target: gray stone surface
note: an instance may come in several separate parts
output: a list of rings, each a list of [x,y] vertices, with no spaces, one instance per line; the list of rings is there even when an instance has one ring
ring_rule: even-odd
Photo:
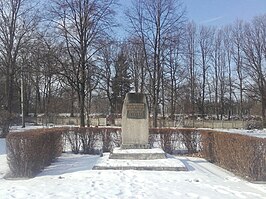
[[[122,115],[122,144],[121,148],[124,149],[150,148],[148,143],[149,131],[149,115],[147,102],[145,94],[139,93],[127,93],[123,104]]]
[[[151,167],[144,166],[132,166],[128,165],[124,166],[99,166],[95,165],[97,166],[93,167],[93,170],[139,170],[156,171],[187,171],[187,168],[185,167],[173,167],[175,166],[170,167],[160,166],[149,166]]]
[[[146,160],[161,159],[165,159],[166,157],[165,152],[161,149],[157,148],[151,149],[123,149],[117,148],[113,150],[113,151],[110,155],[110,159],[119,159],[138,160]]]

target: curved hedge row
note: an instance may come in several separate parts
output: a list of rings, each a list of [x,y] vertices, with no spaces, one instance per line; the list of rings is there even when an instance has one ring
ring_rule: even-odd
[[[149,131],[149,144],[153,147],[160,147],[166,152],[172,154],[195,154],[208,160],[234,173],[250,180],[266,180],[266,139],[245,135],[222,132],[211,130],[196,129],[160,128],[151,128]],[[72,149],[74,153],[95,153],[95,147],[104,152],[111,151],[113,147],[121,145],[121,128],[107,128],[103,127],[95,128],[91,127],[89,128],[72,128],[67,134],[69,142],[74,143]]]
[[[166,152],[171,154],[176,153],[196,154],[222,167],[250,180],[266,180],[266,139],[237,134],[213,131],[214,130],[188,129],[166,128],[151,128],[149,131],[149,144],[153,147],[160,147]],[[35,130],[22,133],[15,133],[9,134],[7,138],[8,160],[12,174],[17,177],[29,177],[33,176],[43,168],[48,165],[57,157],[61,154],[63,147],[69,145],[72,152],[77,153],[98,154],[111,151],[115,147],[120,146],[121,142],[121,128],[103,127],[96,127],[80,128],[76,127],[74,128],[62,128]]]

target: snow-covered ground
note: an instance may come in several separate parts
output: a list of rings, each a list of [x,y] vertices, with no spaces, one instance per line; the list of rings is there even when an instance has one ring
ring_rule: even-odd
[[[113,198],[124,199],[135,198],[156,198],[160,199],[169,198],[194,198],[209,199],[216,198],[227,199],[244,198],[257,199],[266,198],[266,184],[253,184],[243,180],[224,170],[200,158],[184,157],[175,157],[182,161],[187,167],[189,171],[139,171],[129,170],[125,171],[113,170],[92,170],[92,168],[100,158],[99,156],[83,155],[75,155],[68,153],[63,154],[58,160],[34,178],[23,180],[7,180],[3,178],[8,169],[5,151],[5,140],[0,138],[0,199],[13,198],[25,198],[29,199],[38,198],[59,198],[57,199],[74,198]]]
[[[61,125],[59,126],[53,125],[47,126],[43,126],[39,125],[41,126],[31,125],[27,125],[23,128],[20,126],[11,126],[10,131],[11,132],[23,132],[28,130],[39,129],[47,128],[58,127],[70,127],[73,125],[69,126],[71,125],[63,125],[65,126]]]
[[[215,129],[216,131],[220,131],[225,132],[234,133],[246,135],[262,138],[266,138],[266,129],[261,130],[255,129],[251,130],[235,129]]]

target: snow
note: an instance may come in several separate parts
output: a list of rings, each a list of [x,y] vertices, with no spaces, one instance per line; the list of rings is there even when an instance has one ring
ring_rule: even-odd
[[[41,126],[31,125],[27,125],[23,128],[20,126],[13,126],[10,128],[10,132],[23,132],[28,130],[39,129],[49,128],[60,127],[73,127],[73,125],[60,125],[56,126],[58,125],[46,126]]]
[[[219,129],[203,128],[197,128],[200,130],[208,130],[220,132],[230,133],[246,135],[260,138],[266,138],[266,129],[259,130],[257,129],[248,130],[244,129]]]
[[[159,148],[147,149],[125,149],[121,150],[120,148],[115,148],[113,151],[113,153],[128,154],[133,154],[137,153],[144,154],[151,153],[156,154],[156,153],[160,154],[163,153],[163,150]]]
[[[229,172],[214,165],[201,158],[189,157],[175,157],[184,163],[187,167],[189,171],[155,171],[117,170],[92,170],[92,168],[97,162],[101,161],[101,157],[89,155],[76,155],[69,153],[65,153],[56,161],[34,178],[21,180],[16,179],[12,180],[8,180],[4,179],[4,174],[8,172],[5,150],[5,140],[0,138],[0,199],[19,198],[25,198],[29,199],[38,198],[46,199],[55,198],[81,198],[93,198],[97,199],[108,198],[117,198],[122,199],[135,198],[158,198],[162,199],[166,198],[203,199],[213,198],[222,199],[233,199],[237,198],[250,199],[254,198],[259,199],[266,198],[266,184],[255,184],[242,180]]]
[[[25,126],[25,128],[23,128],[20,126],[14,126],[10,127],[10,132],[23,132],[28,130],[39,129],[46,128],[48,127],[40,126],[33,126],[29,125],[31,126]]]
[[[247,135],[255,137],[264,138],[266,138],[266,129],[261,130],[255,129],[251,130],[235,129],[218,129],[220,130],[214,129],[217,131],[226,132],[240,134]]]
[[[0,137],[0,155],[5,155],[6,153],[6,144],[4,140],[6,139],[1,139]]]
[[[109,154],[104,154],[102,158],[101,157],[97,163],[97,166],[103,166],[109,167],[107,166],[118,167],[125,167],[129,166],[134,167],[145,167],[143,166],[150,167],[158,167],[171,168],[176,167],[181,168],[185,168],[185,166],[182,161],[178,160],[177,158],[173,158],[173,156],[170,156],[166,159],[160,159],[142,160],[137,160],[119,159],[109,159]]]

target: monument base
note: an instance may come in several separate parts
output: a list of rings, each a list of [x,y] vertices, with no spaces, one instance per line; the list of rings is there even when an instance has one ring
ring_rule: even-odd
[[[109,158],[109,154],[103,154],[103,156],[100,160],[93,168],[93,170],[138,170],[159,171],[187,171],[187,169],[183,162],[182,162],[178,159],[172,156],[167,157],[167,156],[163,159],[159,159],[139,160],[119,159],[111,159]]]
[[[121,149],[150,149],[151,148],[149,144],[122,144]]]
[[[158,148],[148,149],[131,149],[115,148],[112,153],[111,153],[109,158],[112,159],[120,159],[139,160],[147,160],[160,159],[164,159],[166,158],[165,153],[162,149]]]

